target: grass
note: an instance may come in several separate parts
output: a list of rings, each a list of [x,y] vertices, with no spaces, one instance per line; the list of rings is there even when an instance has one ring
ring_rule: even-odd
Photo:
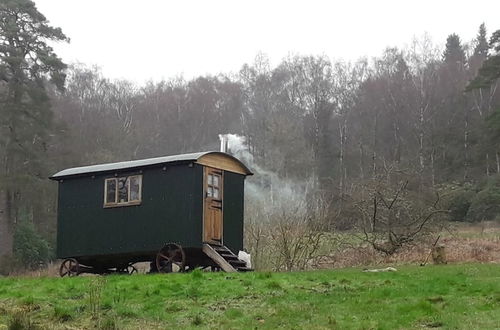
[[[500,223],[496,221],[492,221],[488,222],[484,222],[471,224],[469,223],[453,223],[456,229],[450,234],[444,236],[464,238],[475,239],[479,239],[500,240]]]
[[[247,273],[239,274],[194,272],[189,274],[149,275],[61,278],[44,277],[38,278],[14,277],[0,279],[0,329],[14,328],[23,329],[19,324],[28,324],[35,328],[99,328],[103,329],[168,328],[260,328],[369,329],[420,328],[491,329],[500,327],[500,264],[464,264],[440,266],[405,266],[393,273],[365,273],[355,269],[286,273]]]

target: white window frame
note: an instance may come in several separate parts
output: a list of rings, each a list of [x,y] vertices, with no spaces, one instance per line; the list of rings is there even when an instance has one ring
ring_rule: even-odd
[[[108,178],[104,179],[104,208],[117,207],[137,205],[140,205],[142,201],[142,175],[130,175],[132,176],[127,176]],[[118,187],[118,181],[125,178],[127,183],[128,189],[128,194],[126,202],[119,202],[118,199],[119,190]],[[132,178],[138,179],[139,185],[139,190],[138,194],[139,198],[138,200],[130,200],[131,194],[131,187],[130,182]],[[115,202],[107,202],[108,190],[108,181],[115,181]]]

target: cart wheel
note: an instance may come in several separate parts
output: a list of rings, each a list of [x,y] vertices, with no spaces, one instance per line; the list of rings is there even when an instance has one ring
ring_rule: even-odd
[[[169,273],[174,271],[173,266],[174,264],[178,266],[180,272],[185,271],[185,254],[181,246],[177,244],[173,243],[168,243],[159,251],[156,257],[156,265],[158,272],[163,273]]]
[[[73,258],[69,258],[64,260],[61,264],[59,271],[59,273],[61,277],[68,276],[70,277],[79,275],[80,271],[80,266],[77,260]]]

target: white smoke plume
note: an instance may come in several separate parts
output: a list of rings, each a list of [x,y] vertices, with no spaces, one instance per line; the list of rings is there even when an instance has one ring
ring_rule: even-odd
[[[245,137],[235,134],[223,134],[219,135],[220,140],[226,139],[228,148],[227,152],[231,154],[243,162],[255,175],[247,178],[245,185],[245,194],[247,199],[253,202],[257,202],[265,207],[280,207],[291,203],[300,204],[305,202],[307,190],[307,184],[295,182],[281,178],[275,173],[264,168],[257,163],[249,150]]]

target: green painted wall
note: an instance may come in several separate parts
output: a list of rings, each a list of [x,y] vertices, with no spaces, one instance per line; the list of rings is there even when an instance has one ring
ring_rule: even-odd
[[[244,206],[244,181],[245,177],[242,175],[229,172],[224,172],[224,178],[223,223],[223,240],[224,244],[237,254],[239,250],[242,250],[243,246],[243,228]]]
[[[111,208],[103,208],[104,179],[115,175],[96,175],[95,178],[85,177],[66,179],[59,185],[58,230],[57,253],[59,258],[69,257],[157,251],[167,242],[176,242],[184,246],[201,246],[202,228],[202,166],[189,167],[185,164],[167,167],[166,172],[160,168],[145,168],[143,172],[142,205]],[[134,172],[119,172],[117,176],[138,174]]]
[[[114,177],[114,173],[66,179],[59,183],[57,253],[58,258],[125,254],[156,253],[166,242],[176,242],[185,247],[201,247],[202,241],[203,195],[203,166],[196,164],[191,168],[188,164],[168,165],[165,172],[161,167],[143,168],[142,205],[111,208],[103,208],[105,178]],[[224,190],[223,237],[224,243],[236,253],[243,246],[243,210],[244,176],[225,171],[224,178]],[[139,174],[138,170],[117,172],[118,176]]]

